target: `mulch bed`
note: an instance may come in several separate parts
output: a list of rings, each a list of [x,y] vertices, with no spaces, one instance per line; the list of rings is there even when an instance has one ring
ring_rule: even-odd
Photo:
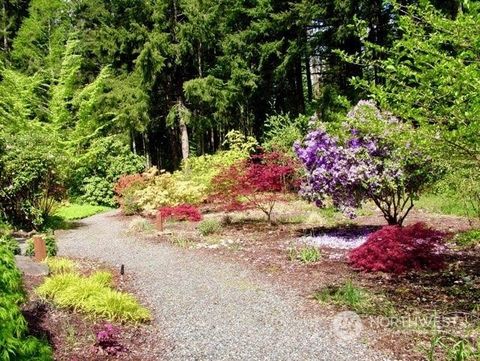
[[[56,307],[50,303],[39,299],[34,293],[34,289],[42,283],[42,277],[24,276],[24,286],[28,296],[28,301],[23,308],[24,315],[28,323],[31,334],[47,340],[54,350],[54,356],[55,360],[75,361],[120,360],[150,361],[162,359],[162,355],[155,354],[149,346],[162,344],[163,339],[154,325],[124,325],[116,323],[111,323],[118,332],[117,340],[124,350],[116,355],[108,355],[104,350],[95,346],[96,338],[96,333],[103,329],[104,325],[111,322],[90,319],[84,315],[72,310],[62,309]],[[81,265],[80,273],[87,275],[98,269],[107,269],[107,267],[90,261],[74,260]],[[118,271],[110,270],[114,276],[114,280],[117,289],[129,292],[126,286],[127,282],[122,282]],[[168,347],[165,342],[164,348]]]

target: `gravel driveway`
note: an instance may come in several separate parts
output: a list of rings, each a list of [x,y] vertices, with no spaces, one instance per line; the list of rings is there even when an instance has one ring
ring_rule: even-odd
[[[282,292],[257,277],[254,272],[243,269],[237,265],[226,263],[214,258],[162,244],[154,244],[127,235],[125,231],[127,226],[117,215],[116,210],[82,220],[79,229],[58,232],[60,255],[103,261],[116,267],[123,263],[127,272],[134,275],[134,283],[130,285],[151,308],[157,323],[170,347],[164,352],[166,360],[352,360],[360,361],[388,359],[379,353],[369,349],[359,341],[343,340],[333,334],[331,322],[320,317],[303,315],[296,306],[302,301],[293,294]]]

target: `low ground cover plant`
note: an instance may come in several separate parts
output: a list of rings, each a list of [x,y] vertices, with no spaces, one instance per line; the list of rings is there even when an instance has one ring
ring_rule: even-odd
[[[468,247],[475,246],[480,244],[480,229],[475,229],[467,231],[456,234],[454,238],[453,239],[457,245],[464,247]]]
[[[47,256],[51,257],[56,256],[57,252],[58,252],[58,248],[55,236],[51,234],[46,234],[48,235],[41,235],[45,241],[46,245]],[[28,239],[27,242],[27,246],[25,251],[25,255],[30,256],[32,256],[31,257],[35,255],[34,247],[34,243],[33,239]]]
[[[148,220],[144,218],[138,217],[132,220],[129,225],[128,230],[129,233],[152,233],[156,230],[155,229],[154,225]]]
[[[200,211],[195,206],[187,204],[181,204],[181,205],[169,207],[163,207],[159,209],[158,214],[165,220],[169,219],[177,221],[188,221],[197,222],[202,220],[202,215]]]
[[[432,229],[423,223],[417,223],[406,227],[394,226],[386,226],[370,235],[365,243],[349,253],[349,261],[353,267],[362,270],[376,272],[378,271],[399,274],[413,270],[440,270],[444,265],[444,241],[447,236],[445,233]]]
[[[111,324],[107,322],[96,334],[96,341],[95,346],[100,353],[115,356],[128,350],[118,341],[119,330]]]
[[[373,294],[367,290],[354,284],[351,280],[348,280],[339,285],[334,285],[325,287],[316,292],[313,297],[320,302],[329,304],[333,304],[338,306],[347,308],[360,314],[371,314],[378,313],[387,314],[393,312],[391,304],[387,301]]]
[[[303,263],[307,264],[317,262],[322,258],[322,253],[318,248],[311,246],[305,246],[301,247],[295,247],[289,248],[288,252],[288,256],[291,261],[299,260]]]
[[[220,222],[218,220],[212,219],[207,219],[199,223],[197,227],[202,236],[207,236],[216,233],[220,231],[222,227]]]
[[[150,313],[146,308],[142,307],[132,295],[112,289],[112,275],[108,272],[96,272],[87,277],[74,273],[60,273],[47,278],[43,284],[37,288],[36,292],[40,296],[51,301],[58,306],[64,308],[72,309],[83,313],[94,318],[99,318],[111,321],[126,322],[145,322],[151,319]]]
[[[73,261],[69,259],[60,257],[46,257],[48,258],[44,261],[47,265],[51,274],[55,275],[56,274],[74,273],[76,271],[77,267],[76,263]]]
[[[53,359],[52,352],[48,344],[34,337],[28,335],[27,323],[21,312],[21,303],[25,301],[25,295],[22,286],[22,281],[21,274],[16,266],[12,252],[5,245],[0,245],[0,318],[0,359],[8,361],[12,360],[36,360],[45,361]]]

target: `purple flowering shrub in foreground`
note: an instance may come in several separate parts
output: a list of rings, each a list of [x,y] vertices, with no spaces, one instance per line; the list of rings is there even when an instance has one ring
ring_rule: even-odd
[[[414,201],[425,186],[432,183],[434,171],[432,160],[411,143],[414,130],[405,126],[388,113],[382,113],[372,102],[362,101],[348,114],[348,121],[343,125],[346,131],[341,140],[320,129],[310,132],[302,143],[297,142],[293,147],[306,171],[306,179],[301,188],[301,195],[314,202],[320,207],[325,206],[325,200],[330,196],[334,206],[350,217],[355,217],[355,210],[368,200],[372,200],[382,212],[389,225],[400,225],[413,207]]]

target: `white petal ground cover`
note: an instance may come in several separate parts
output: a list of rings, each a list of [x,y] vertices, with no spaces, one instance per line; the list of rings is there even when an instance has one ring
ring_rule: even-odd
[[[323,247],[339,249],[353,249],[362,245],[367,239],[369,234],[375,231],[375,227],[353,227],[351,228],[329,230],[314,232],[314,234],[300,237],[297,241],[316,247]]]

